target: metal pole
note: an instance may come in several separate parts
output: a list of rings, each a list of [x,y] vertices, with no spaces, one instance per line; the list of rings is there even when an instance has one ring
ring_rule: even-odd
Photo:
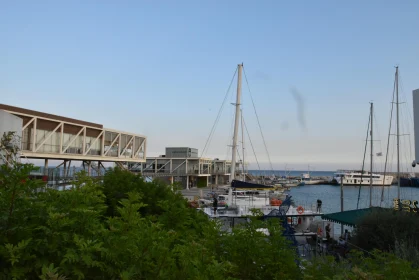
[[[244,135],[243,126],[244,128],[243,123],[243,115],[242,110],[240,110],[241,112],[241,125],[242,147],[242,165],[243,181],[245,182],[245,162],[244,149],[245,151],[244,144]]]
[[[343,175],[341,175],[341,182],[340,186],[341,194],[341,212],[345,211],[344,210],[344,205],[343,196],[344,198],[343,189]],[[341,235],[343,235],[343,223],[341,226]]]
[[[373,177],[372,173],[373,171],[373,104],[371,101],[371,108],[370,112],[371,114],[370,121],[371,119],[370,141],[370,147],[371,151],[370,158],[370,203],[369,207],[372,207],[372,195]]]
[[[400,146],[399,139],[400,134],[399,131],[399,103],[398,84],[398,66],[396,66],[396,102],[397,128],[397,167],[398,185],[397,184],[398,188],[397,198],[400,203],[400,154],[399,150]]]
[[[238,67],[237,94],[236,101],[235,106],[236,106],[235,121],[234,132],[232,150],[232,162],[230,178],[230,182],[231,182],[235,179],[236,163],[237,138],[238,134],[239,125],[240,111],[241,94],[242,74],[242,70],[243,64],[239,64]]]

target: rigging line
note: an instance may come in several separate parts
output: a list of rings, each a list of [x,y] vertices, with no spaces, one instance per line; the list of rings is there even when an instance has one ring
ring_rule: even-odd
[[[391,106],[389,131],[388,133],[387,144],[386,156],[384,170],[384,176],[383,180],[384,180],[382,188],[381,197],[380,206],[380,208],[384,199],[384,185],[387,168],[387,164],[389,151],[390,139],[392,123],[392,119],[394,107],[394,102],[396,86],[396,78],[394,81],[393,90],[393,94]]]
[[[407,111],[411,122],[406,121],[407,130],[402,134],[406,133],[410,133],[409,132],[414,130],[412,129],[410,123],[414,124],[413,118],[410,109],[408,105],[407,107],[407,98],[404,91],[403,80],[401,76],[400,71],[398,72],[399,80],[400,90],[402,98],[405,104],[406,108],[406,110],[402,110],[401,109],[402,115],[404,111]],[[411,158],[412,154],[412,146],[411,141],[412,135],[409,134],[405,136],[407,136],[409,145],[408,146],[409,152]],[[408,172],[413,172],[413,168],[408,164],[407,171]],[[408,159],[409,155],[405,154],[406,163],[410,161]],[[407,144],[407,140],[405,144],[404,146],[408,145]],[[406,149],[404,153],[407,153]],[[408,119],[406,116],[406,120]]]
[[[405,103],[407,104],[407,99],[405,95],[404,96],[403,85],[403,81],[401,76],[400,75],[400,71],[399,73],[399,82],[401,89],[402,94],[404,97],[406,101]],[[411,123],[408,125],[413,124],[414,124],[414,122],[411,110],[410,110],[409,106],[406,105],[407,109],[406,111],[408,112],[410,119]],[[409,127],[410,129],[410,126]]]
[[[376,115],[374,110],[373,115],[373,117],[375,125],[373,126],[377,129],[376,130],[378,137],[376,138],[381,140],[377,140],[379,145],[379,153],[382,153],[381,136],[379,127]],[[382,160],[380,155],[380,159],[377,158],[378,156],[376,152],[377,157],[376,158],[376,162],[378,162],[379,168],[378,168],[375,166],[377,172],[381,170],[382,170]]]
[[[259,119],[256,109],[255,105],[250,88],[247,77],[246,72],[243,66],[243,70],[246,82],[251,99],[254,110],[258,124],[263,141],[270,165],[272,173],[273,173],[273,168],[272,164],[268,150],[264,136],[262,130]]]
[[[248,131],[247,126],[243,117],[243,124],[247,133],[249,140],[250,143],[254,154],[255,158],[258,168],[260,174],[261,174],[261,170],[260,167],[259,162],[256,155],[253,144],[251,140],[250,135]],[[264,176],[262,176],[263,184],[264,182]]]
[[[230,131],[227,144],[226,157],[225,157],[227,160],[230,150],[231,146],[232,148],[233,136],[233,131],[235,119],[235,114],[232,113],[232,109],[231,111],[231,120]]]
[[[403,165],[407,168],[402,167],[405,171],[407,174],[409,171],[409,167],[406,167],[406,162],[408,162],[407,159],[408,157],[406,149],[402,149],[402,157],[404,158],[405,164]],[[401,128],[402,132],[401,132],[403,136],[407,136],[409,136],[405,134],[408,132],[405,128],[404,122],[402,121],[401,124],[402,122]],[[402,140],[402,147],[406,147],[406,137],[404,137]],[[400,114],[402,119],[403,120],[404,116],[403,111],[402,109]]]
[[[361,175],[359,188],[357,204],[357,209],[359,209],[359,203],[361,191],[362,182],[364,171],[365,159],[366,155],[366,151],[368,143],[368,137],[370,130],[369,132],[371,119],[371,114],[369,114],[369,118],[368,125],[367,134],[365,143],[364,154],[362,167],[361,171]],[[342,178],[341,179],[342,181]]]
[[[209,145],[210,138],[212,138],[211,136],[214,132],[217,124],[221,115],[221,114],[229,93],[235,77],[237,73],[238,70],[237,67],[232,78],[229,86],[226,93],[222,104],[218,112],[217,116],[210,133],[209,137],[208,137],[203,150],[201,154],[201,157],[203,157],[206,151],[207,145]]]
[[[210,134],[208,142],[208,146],[206,148],[205,153],[208,152],[210,143],[211,143],[213,138],[215,134],[216,127],[219,121],[225,105],[228,100],[228,96],[232,97],[231,90],[230,92],[233,80],[234,82],[234,78],[237,72],[237,68],[236,71],[236,73],[234,74],[231,82],[230,83],[228,90],[224,99],[223,103],[216,120],[215,122],[215,126],[214,126],[212,131]],[[234,115],[232,115],[232,124],[233,126],[234,120]],[[229,150],[227,149],[226,157],[227,159],[228,155]],[[230,129],[230,136],[232,135],[232,127]],[[227,147],[230,143],[230,139],[227,143]],[[232,138],[232,137],[229,138],[233,139]]]

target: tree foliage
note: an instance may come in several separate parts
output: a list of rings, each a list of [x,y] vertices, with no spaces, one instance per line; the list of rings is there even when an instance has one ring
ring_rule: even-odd
[[[45,188],[41,182],[29,179],[29,174],[35,168],[31,165],[15,163],[14,167],[3,165],[0,170],[0,225],[1,229],[0,238],[0,278],[9,279],[273,279],[285,274],[292,278],[298,277],[298,269],[294,261],[296,257],[293,250],[289,248],[278,226],[269,225],[271,232],[276,233],[271,239],[256,230],[260,226],[256,222],[242,228],[235,229],[232,234],[222,234],[217,223],[195,209],[189,208],[186,201],[180,194],[161,182],[145,182],[140,176],[118,169],[107,171],[102,183],[80,173],[73,189],[61,191]],[[281,263],[281,271],[279,275],[277,267]]]
[[[196,209],[189,208],[185,199],[170,187],[159,181],[145,182],[142,177],[119,169],[108,170],[102,182],[91,178],[82,172],[78,174],[78,179],[72,189],[60,191],[44,187],[42,182],[29,179],[30,172],[36,168],[32,165],[16,163],[12,166],[0,166],[0,279],[203,279],[331,279],[337,275],[375,275],[399,275],[401,280],[405,276],[414,277],[408,263],[389,255],[380,255],[351,264],[348,274],[342,269],[350,264],[325,262],[320,259],[305,266],[304,274],[297,264],[295,250],[282,235],[282,227],[273,221],[264,222],[257,220],[257,211],[251,222],[234,228],[231,233],[222,232],[219,224]],[[259,232],[258,228],[268,228],[269,236]],[[407,274],[399,274],[404,268]],[[357,278],[362,279],[383,279],[379,278]],[[325,270],[319,273],[319,267]]]
[[[386,252],[392,252],[402,258],[410,261],[419,266],[419,218],[418,213],[411,213],[400,211],[395,211],[390,209],[386,211],[373,212],[362,219],[357,227],[353,241],[354,244],[363,249],[369,251],[376,249]]]
[[[349,259],[336,262],[332,256],[315,258],[312,262],[306,264],[305,268],[304,279],[308,280],[315,279],[336,279],[334,280],[359,279],[377,280],[386,279],[392,280],[407,279],[419,279],[419,270],[414,268],[411,262],[406,261],[399,258],[393,254],[375,250],[368,254],[358,251],[352,251]]]

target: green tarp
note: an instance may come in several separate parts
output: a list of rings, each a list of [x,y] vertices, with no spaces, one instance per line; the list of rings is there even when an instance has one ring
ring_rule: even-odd
[[[343,225],[352,226],[352,227],[356,226],[359,221],[366,215],[373,212],[378,211],[387,211],[388,209],[377,207],[373,207],[369,208],[353,210],[350,210],[346,211],[327,214],[322,215],[323,219],[338,223]]]

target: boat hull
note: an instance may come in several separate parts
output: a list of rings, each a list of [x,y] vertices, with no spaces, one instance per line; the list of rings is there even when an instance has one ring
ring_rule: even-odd
[[[411,177],[409,178],[400,178],[400,187],[414,187],[419,188],[419,178],[417,177]]]
[[[344,182],[343,185],[346,186],[370,186],[370,183],[364,183],[366,182],[360,183],[350,183]],[[333,184],[331,185],[340,185],[340,181],[333,179],[331,183]],[[383,184],[382,183],[378,184],[379,183],[373,183],[372,186],[381,186],[382,188]],[[386,187],[390,187],[392,184],[392,183],[388,183],[383,185]]]

